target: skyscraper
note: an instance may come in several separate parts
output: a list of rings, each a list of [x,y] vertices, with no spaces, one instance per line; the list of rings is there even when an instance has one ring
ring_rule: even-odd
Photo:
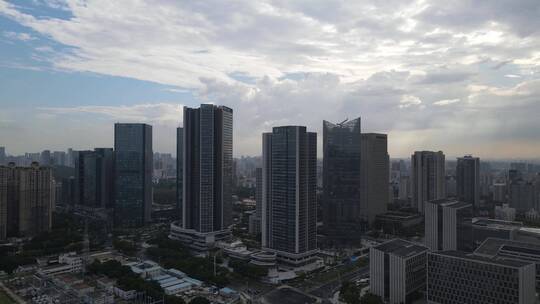
[[[115,195],[114,212],[114,220],[116,226],[129,227],[136,227],[143,226],[146,222],[150,221],[152,198],[152,172],[153,168],[152,133],[152,126],[146,124],[130,123],[116,123],[114,140],[115,156],[114,168],[115,182],[114,191]]]
[[[85,161],[86,155],[94,153],[88,149],[83,151],[74,151],[73,155],[74,155],[75,180],[74,197],[74,205],[84,205],[84,198],[85,186],[86,182],[85,179],[87,176],[85,167],[86,163]]]
[[[471,204],[451,199],[436,200],[425,202],[425,244],[431,251],[450,250],[456,250],[472,252],[474,248],[472,232],[472,220],[473,212]]]
[[[114,182],[114,161],[112,148],[97,148],[93,151],[79,151],[76,165],[77,191],[76,203],[87,207],[96,208],[109,208],[113,206],[114,194],[113,190]]]
[[[203,104],[198,108],[192,108],[184,107],[183,128],[179,128],[177,136],[178,154],[178,169],[183,173],[177,184],[178,189],[177,193],[182,194],[182,198],[177,198],[182,205],[181,210],[182,220],[171,225],[171,237],[179,239],[188,245],[194,250],[203,253],[216,241],[229,236],[229,227],[231,223],[232,178],[233,126],[233,110],[224,106],[217,106],[210,104]]]
[[[5,163],[6,158],[5,147],[1,146],[0,146],[0,165],[6,164]]]
[[[262,214],[263,194],[262,196],[263,190],[263,177],[262,168],[256,168],[255,172],[256,184],[256,191],[255,195],[256,207],[255,213],[250,215],[249,220],[249,232],[254,235],[257,235],[261,233],[261,220]]]
[[[297,265],[307,263],[311,260],[317,248],[316,241],[316,223],[317,219],[316,200],[317,157],[316,152],[316,133],[306,131],[306,127],[300,126],[285,126],[281,127],[274,127],[272,133],[263,133],[263,202],[262,247],[267,250],[276,253],[279,260],[286,263]]]
[[[367,208],[362,208],[361,201],[361,144],[362,138],[360,117],[356,119],[336,124],[323,120],[323,194],[322,198],[324,230],[331,241],[341,243],[359,243],[362,232],[366,229],[368,223]]]
[[[456,173],[457,197],[461,201],[472,204],[474,208],[479,207],[480,199],[480,158],[469,156],[465,156],[457,159]]]
[[[0,238],[8,236],[31,237],[50,230],[52,222],[52,213],[55,189],[52,174],[52,170],[48,167],[40,167],[38,163],[34,162],[30,167],[16,167],[13,163],[9,166],[4,166],[0,167]]]
[[[538,209],[538,189],[536,189],[536,185],[534,183],[525,181],[521,179],[519,179],[512,182],[509,187],[509,196],[508,200],[510,207],[515,208],[519,212],[526,212],[532,209]]]
[[[411,156],[412,176],[412,203],[413,207],[416,207],[419,213],[424,213],[424,204],[426,201],[446,198],[445,183],[445,157],[442,151],[437,152],[427,151],[417,151]]]
[[[8,184],[12,179],[11,177],[13,169],[6,167],[0,165],[0,240],[5,240],[7,236],[8,224],[8,191],[9,187]]]
[[[62,151],[54,151],[52,155],[52,163],[57,166],[65,166],[66,164],[66,152]]]
[[[45,150],[41,152],[40,159],[40,164],[43,166],[51,166],[52,164],[52,159],[50,150]]]
[[[362,136],[361,168],[362,172],[361,197],[362,195],[361,214],[372,225],[376,215],[386,212],[389,199],[389,156],[387,150],[387,134],[365,133]]]
[[[181,220],[183,218],[182,214],[183,204],[183,184],[184,152],[183,145],[184,147],[183,132],[183,128],[178,126],[177,131],[177,136],[176,140],[177,144],[177,159],[176,157],[177,165],[177,186],[176,188],[177,204],[176,206],[178,214],[178,218]]]

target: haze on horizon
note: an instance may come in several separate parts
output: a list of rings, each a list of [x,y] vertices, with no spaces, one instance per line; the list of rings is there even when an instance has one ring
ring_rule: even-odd
[[[540,152],[540,0],[500,1],[397,1],[190,1],[54,0],[0,1],[0,143],[11,154],[49,150],[81,149],[113,145],[113,122],[144,122],[154,125],[154,151],[175,153],[175,127],[181,125],[183,105],[196,106],[200,103],[222,104],[234,108],[234,155],[260,155],[261,133],[279,125],[304,125],[317,132],[322,143],[322,120],[337,122],[361,116],[363,132],[388,133],[390,157],[409,157],[414,150],[443,150],[448,157],[471,154],[485,158],[538,159]]]

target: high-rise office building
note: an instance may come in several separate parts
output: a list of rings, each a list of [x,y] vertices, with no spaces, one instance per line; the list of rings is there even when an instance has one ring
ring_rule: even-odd
[[[441,304],[446,303],[466,303],[491,304],[495,303],[508,304],[529,304],[535,302],[535,263],[506,259],[486,258],[457,251],[445,251],[441,252],[427,253],[427,303]]]
[[[71,167],[75,167],[75,161],[74,150],[72,148],[68,148],[66,156],[66,166]]]
[[[178,127],[177,130],[176,140],[177,144],[176,150],[177,152],[177,159],[176,157],[177,165],[177,181],[176,194],[177,202],[176,206],[178,214],[178,217],[181,221],[183,217],[182,215],[183,203],[183,189],[184,155],[184,132],[182,127]]]
[[[4,165],[6,160],[6,156],[5,147],[1,146],[0,147],[0,165]]]
[[[421,292],[425,290],[426,280],[426,256],[427,248],[401,239],[395,239],[370,248],[369,256],[370,264],[370,287],[372,293],[379,296],[387,302],[393,304],[404,303],[409,303],[414,292]]]
[[[31,237],[50,230],[52,223],[52,213],[54,205],[54,193],[55,189],[52,174],[52,170],[48,167],[40,167],[38,163],[34,162],[30,167],[15,167],[15,164],[0,167],[0,238],[7,236]]]
[[[75,183],[74,194],[74,200],[73,204],[78,205],[84,205],[84,191],[86,182],[85,179],[86,176],[85,171],[87,171],[85,168],[85,161],[86,155],[90,155],[94,152],[89,150],[85,150],[83,151],[74,151],[73,155],[74,157],[74,162],[75,174],[74,179]]]
[[[410,199],[411,195],[411,184],[410,177],[408,176],[401,176],[399,182],[399,189],[398,196],[400,200],[408,201]]]
[[[0,240],[5,240],[7,236],[8,226],[8,200],[14,200],[8,195],[8,191],[13,189],[10,187],[10,183],[12,183],[13,179],[12,175],[14,170],[11,168],[0,165]]]
[[[371,225],[378,214],[382,214],[386,212],[390,197],[389,192],[389,156],[387,150],[387,134],[365,133],[362,136],[361,169],[362,173],[361,192],[361,213]]]
[[[114,194],[113,188],[114,184],[114,154],[112,148],[97,148],[93,151],[79,151],[77,160],[75,161],[77,185],[76,193],[76,204],[92,208],[113,208]]]
[[[412,203],[413,207],[416,207],[419,213],[424,213],[424,203],[427,201],[447,198],[446,197],[445,184],[445,157],[443,152],[421,151],[417,151],[411,156],[412,176]]]
[[[65,166],[66,164],[66,152],[62,151],[54,151],[52,155],[52,164],[56,165],[57,166]]]
[[[273,127],[272,133],[263,133],[263,186],[262,247],[267,250],[276,253],[279,260],[285,263],[297,265],[310,262],[317,250],[316,237],[317,206],[316,201],[316,182],[317,176],[316,133],[306,131],[306,127],[300,126]]]
[[[323,193],[322,198],[324,231],[332,242],[345,243],[359,243],[362,232],[368,227],[368,211],[367,206],[361,206],[361,173],[361,143],[362,139],[360,118],[336,124],[327,121],[323,121]]]
[[[139,227],[150,221],[151,217],[153,156],[152,145],[152,126],[146,124],[130,123],[115,123],[114,146],[115,153],[114,170],[115,181],[114,186],[114,222],[116,226],[125,227]]]
[[[473,248],[472,229],[472,220],[473,212],[471,204],[451,199],[443,199],[439,200],[429,201],[425,203],[425,244],[431,251],[448,250],[458,250],[472,252]]]
[[[480,201],[480,158],[469,156],[465,156],[457,159],[456,174],[456,182],[457,198],[461,201],[472,204],[474,208],[479,207]]]
[[[250,215],[249,220],[249,230],[251,234],[256,235],[261,234],[261,220],[262,214],[263,194],[263,177],[262,168],[256,168],[255,172],[256,186],[255,200],[256,202],[256,209],[254,214]]]
[[[232,194],[233,112],[230,108],[208,104],[203,104],[198,108],[192,108],[184,107],[183,128],[178,130],[183,134],[177,135],[180,154],[182,159],[178,166],[182,172],[182,176],[178,181],[178,193],[182,193],[182,200],[181,221],[173,223],[171,227],[171,236],[182,241],[192,249],[203,254],[217,241],[230,236]]]
[[[510,207],[514,208],[519,212],[526,212],[534,208],[534,209],[538,210],[538,192],[534,183],[528,182],[521,179],[513,181],[509,186],[509,195],[508,202]]]
[[[52,160],[52,158],[50,150],[44,150],[43,152],[42,150],[40,157],[40,161],[39,161],[42,166],[49,166],[53,165]]]

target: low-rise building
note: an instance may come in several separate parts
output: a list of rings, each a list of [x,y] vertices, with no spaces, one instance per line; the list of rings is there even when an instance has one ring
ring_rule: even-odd
[[[162,274],[162,268],[156,263],[152,261],[148,260],[140,263],[138,263],[133,262],[125,264],[130,267],[132,271],[133,272],[139,275],[143,278],[151,278],[151,279],[158,276]]]
[[[403,229],[414,227],[421,224],[423,220],[422,216],[416,213],[411,213],[396,211],[390,211],[383,214],[375,215],[375,224],[377,228],[381,228],[387,233],[397,234]]]
[[[424,291],[426,282],[426,253],[428,249],[424,246],[403,240],[399,239],[395,239],[374,247],[370,248],[370,270],[371,292],[379,296],[389,303],[405,303],[417,291]]]
[[[471,232],[472,228],[473,206],[469,203],[467,203],[453,199],[439,199],[425,202],[425,244],[431,251],[448,250],[459,250],[472,252],[474,250]]]
[[[191,229],[183,228],[178,221],[170,224],[170,231],[169,238],[175,240],[179,241],[191,250],[192,253],[199,256],[208,256],[210,250],[214,248],[217,242],[230,240],[231,232],[227,229],[218,231],[206,232],[201,232]]]
[[[457,251],[428,252],[427,265],[427,300],[429,304],[461,303],[491,304],[495,303],[506,304],[530,304],[535,302],[535,267],[534,263],[513,260],[490,258],[486,258]]]
[[[522,222],[512,221],[508,221],[484,218],[474,218],[472,221],[472,230],[473,242],[476,248],[488,238],[498,238],[502,239],[520,241],[540,244],[540,229],[524,226]]]
[[[523,261],[526,262],[532,262],[536,264],[536,283],[537,287],[540,287],[540,244],[493,238],[488,238],[475,250],[474,254],[480,256],[490,258],[504,258]]]

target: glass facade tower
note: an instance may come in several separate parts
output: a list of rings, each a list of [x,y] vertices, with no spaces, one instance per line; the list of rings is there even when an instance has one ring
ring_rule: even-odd
[[[115,197],[114,214],[115,226],[128,227],[139,227],[150,221],[152,198],[152,172],[153,168],[152,133],[152,126],[146,124],[128,123],[117,123],[115,126],[115,136],[114,140],[115,154],[115,163],[114,167],[115,181]]]

